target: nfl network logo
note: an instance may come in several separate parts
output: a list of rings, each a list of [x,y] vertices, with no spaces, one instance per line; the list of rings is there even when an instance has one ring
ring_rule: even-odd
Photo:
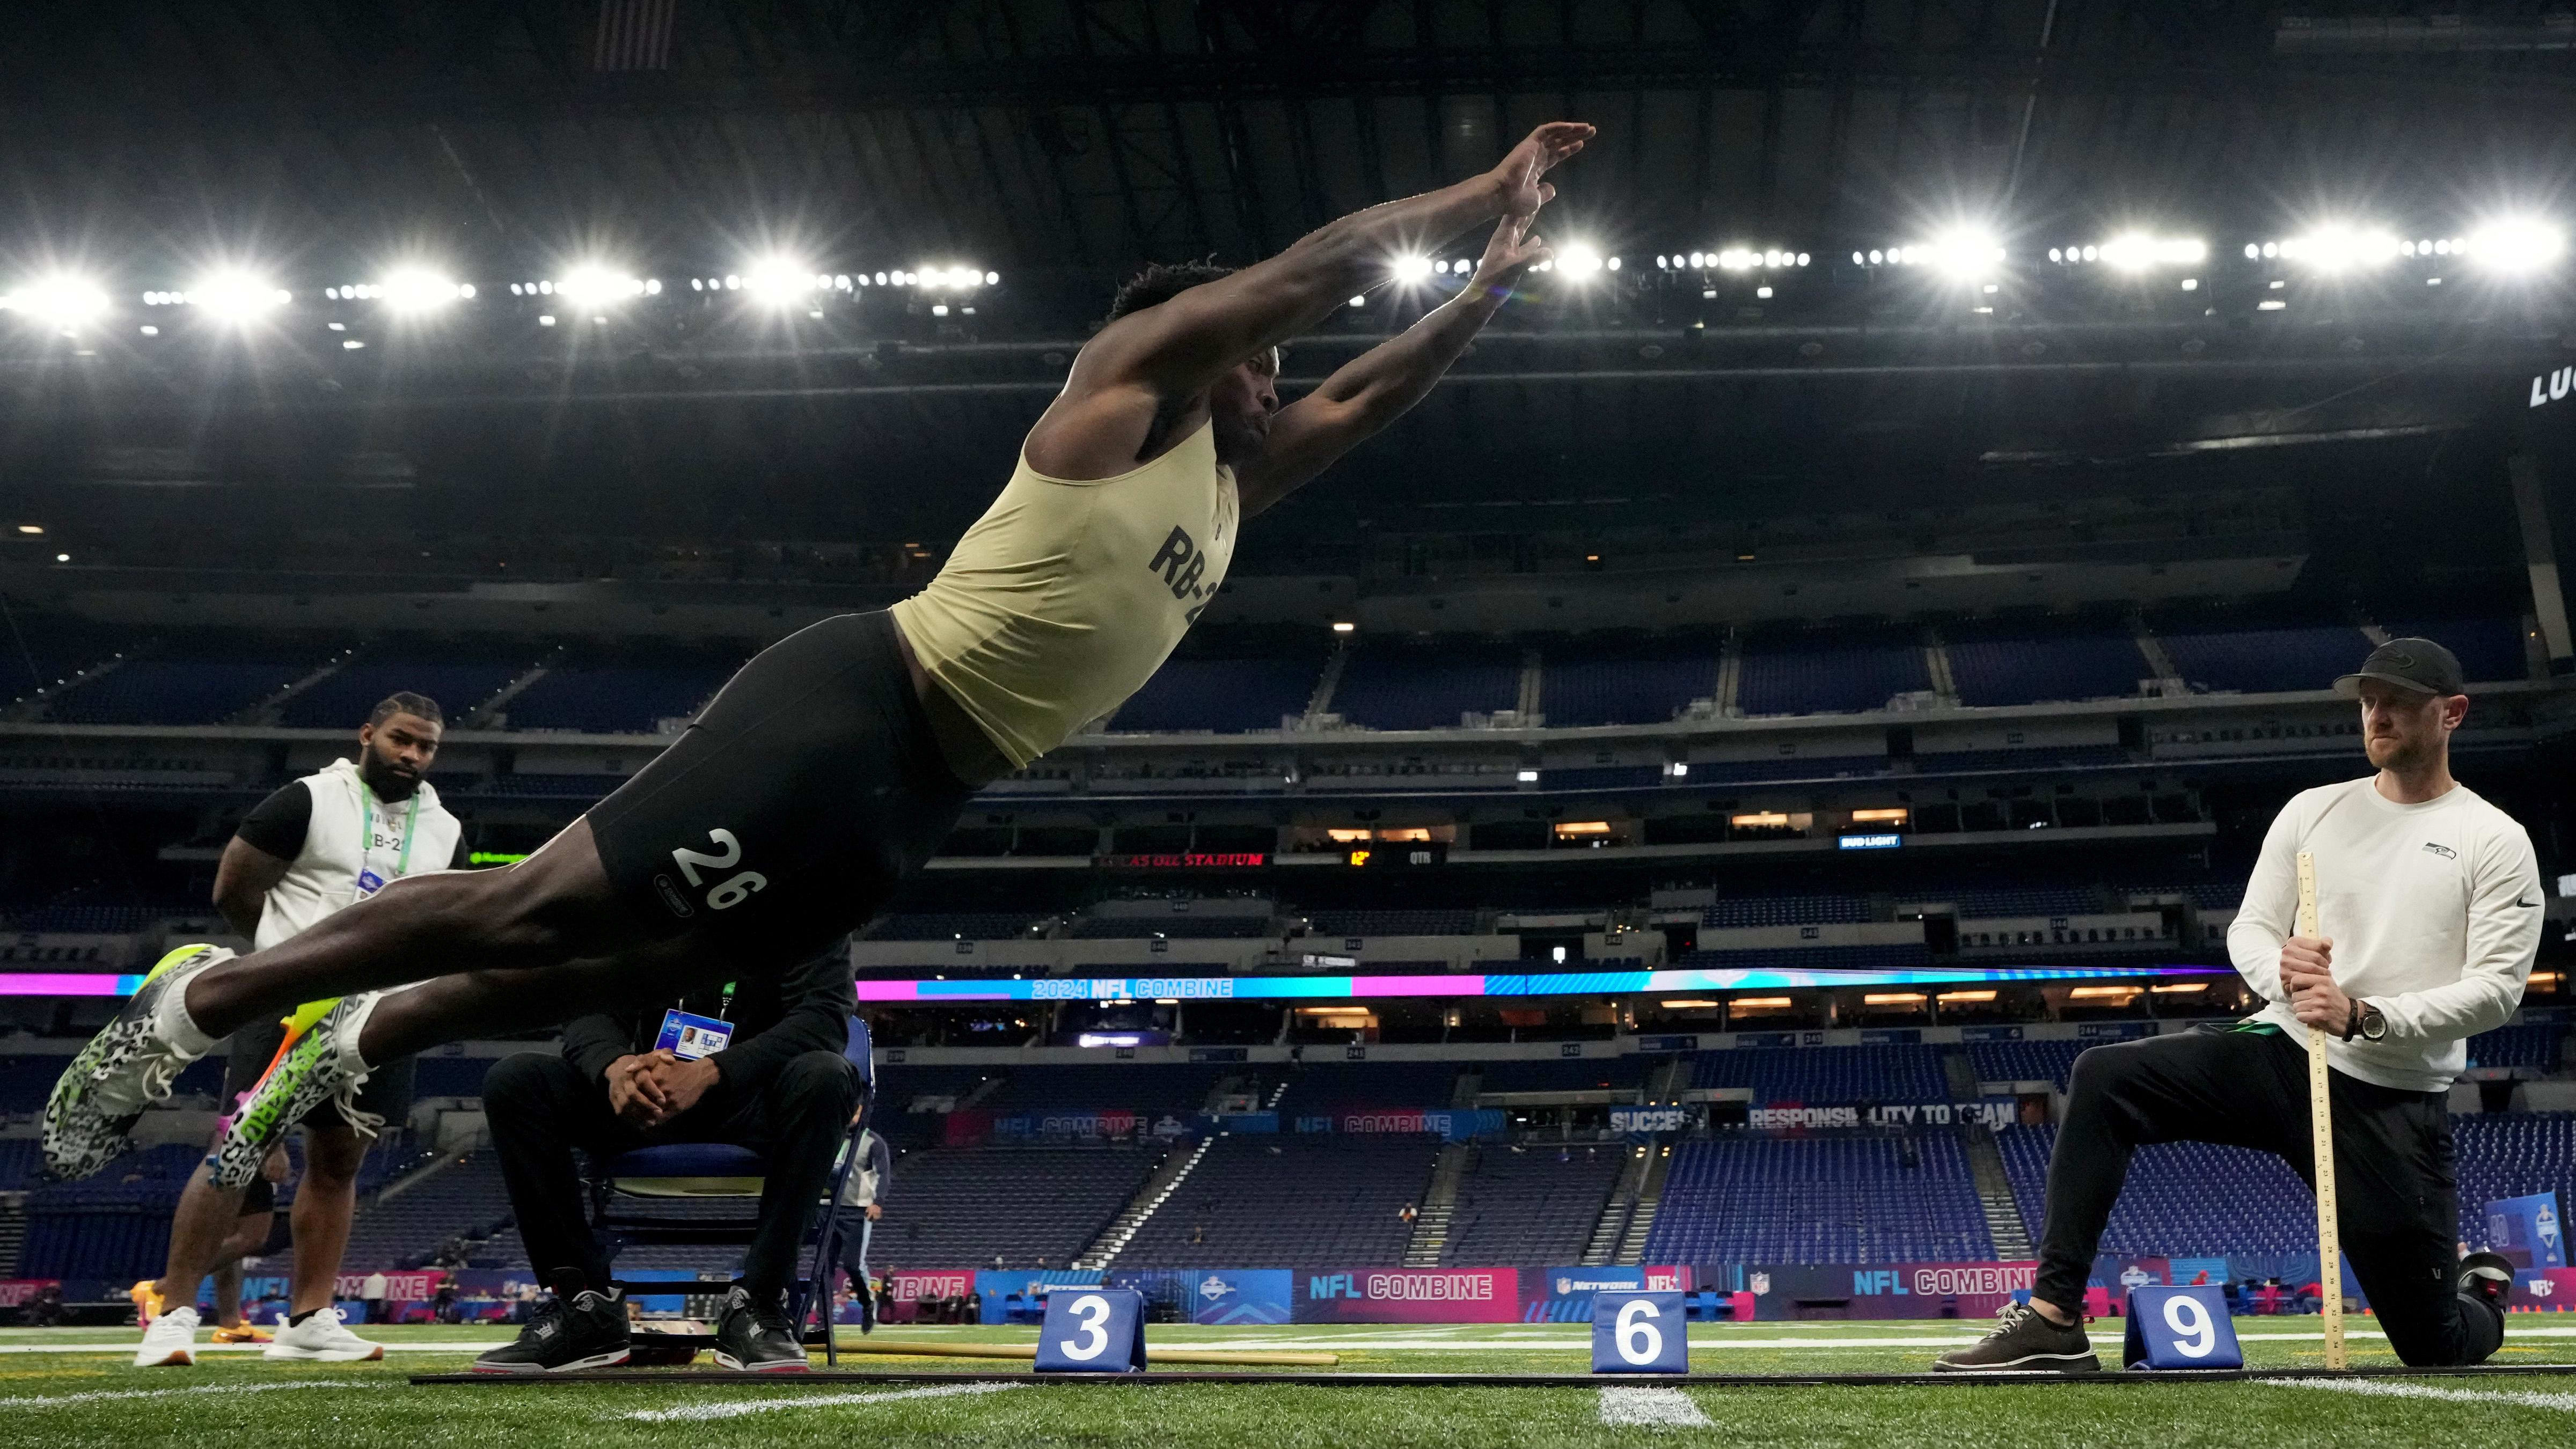
[[[1767,1295],[1771,1290],[1771,1278],[1769,1274],[1758,1272],[1750,1275],[1748,1282],[1749,1291],[1758,1296]]]
[[[1229,1284],[1219,1277],[1212,1274],[1199,1285],[1199,1291],[1202,1297],[1214,1301],[1234,1291]]]
[[[1567,1277],[1561,1276],[1556,1279],[1554,1284],[1556,1293],[1561,1296],[1569,1294],[1572,1290],[1572,1280]]]

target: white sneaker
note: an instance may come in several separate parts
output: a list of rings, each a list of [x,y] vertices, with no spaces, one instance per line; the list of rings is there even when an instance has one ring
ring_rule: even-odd
[[[361,1338],[346,1329],[340,1309],[326,1306],[297,1324],[282,1321],[275,1331],[273,1340],[263,1351],[264,1359],[333,1362],[372,1361],[384,1358],[384,1346]]]
[[[192,1366],[194,1362],[194,1337],[199,1325],[199,1314],[195,1307],[183,1305],[172,1308],[153,1320],[146,1330],[134,1360],[135,1367]]]

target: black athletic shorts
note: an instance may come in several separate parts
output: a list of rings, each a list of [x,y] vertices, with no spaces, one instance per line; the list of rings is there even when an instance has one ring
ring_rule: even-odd
[[[244,1026],[231,1037],[220,1111],[228,1115],[255,1086],[272,1062],[284,1040],[284,1022],[273,1018]],[[358,1109],[382,1116],[390,1126],[400,1127],[408,1116],[414,1097],[416,1058],[406,1056],[373,1070],[355,1098]]]
[[[660,939],[699,930],[716,943],[783,964],[804,960],[869,921],[947,836],[973,791],[949,768],[910,679],[892,618],[882,611],[829,618],[770,646],[743,667],[673,745],[587,814],[594,840],[612,886],[648,933]]]

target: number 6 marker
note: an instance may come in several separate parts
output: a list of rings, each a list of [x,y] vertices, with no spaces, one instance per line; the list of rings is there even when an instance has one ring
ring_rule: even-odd
[[[1644,1292],[1602,1291],[1593,1295],[1593,1373],[1686,1373],[1688,1369],[1684,1295],[1678,1292]]]

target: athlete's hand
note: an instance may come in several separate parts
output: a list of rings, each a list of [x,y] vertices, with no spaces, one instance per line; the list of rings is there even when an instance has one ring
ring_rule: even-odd
[[[1527,268],[1552,257],[1553,253],[1537,235],[1527,233],[1533,216],[1517,214],[1506,216],[1499,221],[1478,264],[1471,288],[1511,287]]]
[[[871,1203],[865,1207],[865,1215],[868,1220],[873,1221],[881,1219],[882,1213],[881,1205]]]
[[[651,1056],[630,1055],[614,1060],[604,1073],[611,1109],[619,1117],[638,1127],[649,1128],[666,1115],[667,1097],[662,1085],[650,1076]]]
[[[657,1051],[646,1059],[645,1075],[659,1087],[665,1107],[653,1125],[659,1125],[693,1108],[720,1077],[714,1059],[683,1060],[666,1051]]]
[[[262,1174],[271,1185],[283,1185],[290,1175],[292,1166],[282,1140],[272,1147],[262,1165]]]
[[[1507,215],[1531,216],[1555,195],[1555,188],[1541,179],[1547,171],[1578,153],[1596,132],[1594,125],[1576,122],[1552,122],[1541,125],[1504,157],[1491,173],[1501,186]]]
[[[2294,970],[2311,974],[2331,974],[2332,938],[2314,938],[2295,936],[2285,941],[2281,949],[2280,967],[2285,979]]]

